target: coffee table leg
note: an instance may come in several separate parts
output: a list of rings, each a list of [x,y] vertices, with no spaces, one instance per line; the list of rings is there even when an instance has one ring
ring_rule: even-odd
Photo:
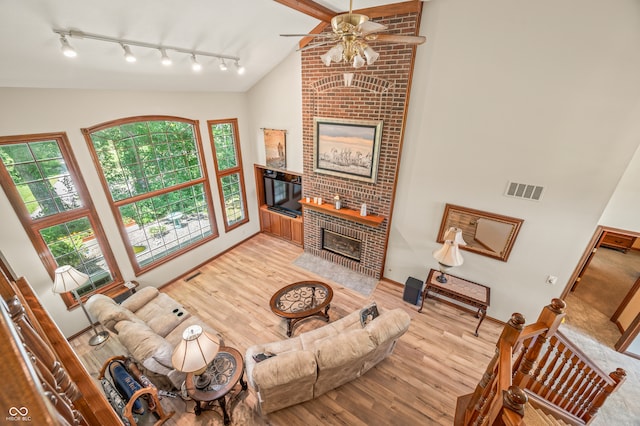
[[[290,337],[292,336],[293,327],[292,320],[293,319],[287,319],[287,336]]]
[[[328,312],[330,308],[330,304],[329,304],[325,307],[324,314],[325,319],[326,317],[327,323],[330,319],[328,313]]]
[[[244,370],[240,378],[240,380],[241,386],[243,391],[246,391],[247,389],[247,383],[244,379]]]
[[[195,415],[198,416],[201,414],[202,410],[201,406],[199,401],[196,401],[196,404],[194,410]]]

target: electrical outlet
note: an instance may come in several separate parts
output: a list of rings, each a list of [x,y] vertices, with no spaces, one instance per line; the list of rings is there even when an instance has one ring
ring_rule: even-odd
[[[548,275],[546,279],[546,283],[550,285],[555,285],[557,281],[558,278],[556,276]]]

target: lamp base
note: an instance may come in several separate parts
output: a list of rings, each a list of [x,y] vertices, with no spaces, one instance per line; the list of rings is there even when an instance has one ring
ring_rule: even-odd
[[[447,283],[447,279],[444,272],[440,272],[440,275],[436,277],[436,281],[437,281],[442,284]]]
[[[93,337],[90,338],[89,343],[90,346],[96,346],[101,344],[106,341],[109,337],[109,333],[105,331],[104,331],[96,333]]]

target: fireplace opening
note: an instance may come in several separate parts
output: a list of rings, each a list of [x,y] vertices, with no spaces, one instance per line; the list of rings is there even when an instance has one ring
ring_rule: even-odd
[[[324,228],[322,230],[322,249],[329,251],[348,258],[359,262],[361,258],[362,241],[356,239],[348,236],[331,231]]]

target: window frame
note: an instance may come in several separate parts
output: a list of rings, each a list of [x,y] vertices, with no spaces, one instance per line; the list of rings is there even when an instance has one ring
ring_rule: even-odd
[[[247,203],[246,190],[239,134],[237,118],[230,118],[226,119],[208,120],[207,125],[212,151],[220,201],[224,220],[225,232],[229,232],[234,229],[250,221]],[[230,124],[232,127],[234,148],[236,153],[237,163],[236,167],[229,168],[221,171],[219,167],[212,126],[219,124]],[[244,219],[229,225],[225,204],[222,179],[225,177],[234,174],[239,174],[240,194],[244,211]]]
[[[57,213],[39,218],[32,218],[18,190],[5,165],[0,166],[0,174],[1,184],[13,208],[52,281],[53,282],[58,265],[40,232],[43,229],[62,224],[81,218],[87,217],[92,228],[97,242],[113,279],[112,282],[82,296],[83,301],[93,294],[99,293],[114,297],[127,290],[123,285],[123,279],[96,210],[85,182],[82,177],[78,163],[74,155],[66,132],[54,132],[0,137],[0,145],[13,145],[43,141],[55,140],[60,150],[62,157],[83,205],[72,210]],[[70,292],[59,294],[68,310],[79,304]]]
[[[133,268],[136,277],[156,268],[210,241],[216,239],[219,235],[206,164],[204,157],[203,145],[199,125],[199,121],[181,117],[161,115],[143,115],[122,118],[105,122],[89,127],[81,129],[91,155],[94,166],[98,174],[109,205],[116,222],[129,259]],[[193,126],[196,146],[198,150],[199,164],[202,170],[202,175],[199,179],[181,183],[170,187],[152,191],[115,201],[113,197],[91,138],[91,133],[112,127],[128,124],[149,121],[177,121],[187,123]],[[188,246],[174,251],[161,258],[143,266],[139,264],[133,246],[130,242],[127,230],[119,210],[121,206],[193,186],[203,184],[206,203],[208,208],[212,234]]]

